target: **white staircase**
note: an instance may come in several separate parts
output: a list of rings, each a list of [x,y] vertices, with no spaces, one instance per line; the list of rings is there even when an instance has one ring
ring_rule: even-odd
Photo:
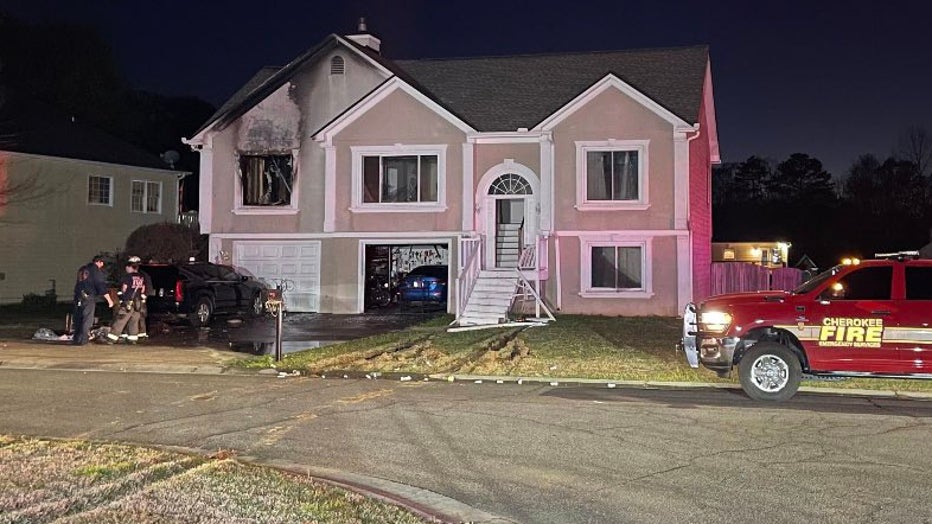
[[[494,325],[507,321],[509,310],[517,288],[519,277],[515,269],[492,269],[479,271],[478,277],[466,303],[465,307],[457,322],[459,326]],[[517,255],[514,262],[517,263]]]
[[[521,224],[501,223],[497,225],[496,238],[496,250],[495,255],[496,267],[503,268],[517,268],[521,247],[520,237],[521,233]]]

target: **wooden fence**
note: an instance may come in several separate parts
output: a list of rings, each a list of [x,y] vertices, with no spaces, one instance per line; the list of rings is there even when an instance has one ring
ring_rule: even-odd
[[[767,290],[792,290],[802,283],[804,276],[804,272],[795,268],[776,268],[772,269],[748,263],[732,262],[712,263],[712,295],[728,293]]]

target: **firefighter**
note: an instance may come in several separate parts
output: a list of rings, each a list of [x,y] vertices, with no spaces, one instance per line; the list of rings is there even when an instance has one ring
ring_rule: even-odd
[[[151,278],[146,272],[140,269],[138,273],[143,277],[145,290],[140,296],[138,314],[138,339],[143,342],[148,338],[147,329],[147,304],[146,306],[147,297],[154,295],[154,290]],[[132,256],[128,259],[128,263],[137,265],[141,263],[141,258],[137,256]]]
[[[102,295],[111,308],[113,304],[107,292],[106,279],[102,270],[104,263],[102,256],[95,256],[91,262],[79,268],[74,289],[73,334],[72,345],[86,345],[89,340],[89,334],[94,322],[97,301]]]
[[[138,341],[139,310],[141,305],[141,297],[145,292],[145,281],[142,275],[138,273],[139,265],[128,262],[125,267],[126,273],[119,283],[118,292],[119,307],[115,314],[113,323],[105,341],[108,344],[114,344],[120,340],[120,336],[125,328],[128,332],[127,341],[134,344]]]

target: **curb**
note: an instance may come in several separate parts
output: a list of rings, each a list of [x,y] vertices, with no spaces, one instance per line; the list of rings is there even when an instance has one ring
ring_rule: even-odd
[[[291,375],[290,368],[280,370],[275,368],[249,369],[223,365],[145,364],[122,365],[117,364],[71,363],[64,365],[52,365],[34,362],[19,363],[0,360],[0,369],[21,370],[41,370],[91,372],[136,373],[248,376],[288,378],[295,376],[313,377],[302,370],[299,375]],[[446,374],[418,375],[432,381],[507,384],[534,384],[554,386],[565,385],[587,385],[611,388],[674,390],[716,389],[721,390],[741,390],[740,385],[731,383],[619,380],[578,378],[570,377],[526,377]],[[803,393],[859,397],[889,398],[924,401],[932,400],[932,392],[833,388],[802,385],[798,391]],[[343,376],[343,371],[329,371],[327,377]],[[380,373],[373,373],[371,378],[391,379]],[[365,372],[354,371],[354,376]],[[407,375],[402,373],[391,373],[391,375]]]
[[[739,384],[721,383],[615,380],[574,378],[559,378],[537,377],[524,378],[500,376],[432,374],[427,376],[432,380],[452,382],[463,382],[505,384],[522,384],[527,383],[552,386],[567,385],[583,385],[604,386],[608,388],[647,389],[668,390],[715,389],[726,390],[742,390]],[[805,393],[860,397],[873,397],[928,401],[932,399],[932,392],[830,388],[807,386],[800,386],[799,391]]]
[[[249,456],[236,456],[235,460],[248,464],[272,468],[296,474],[309,476],[317,480],[399,506],[411,512],[429,519],[445,523],[504,524],[514,524],[515,521],[502,517],[496,516],[432,491],[387,480],[325,468],[308,466],[277,459],[260,459]]]

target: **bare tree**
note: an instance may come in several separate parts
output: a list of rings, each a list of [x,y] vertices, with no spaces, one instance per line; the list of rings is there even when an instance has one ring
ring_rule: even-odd
[[[902,159],[914,164],[921,176],[927,176],[929,170],[932,165],[932,138],[925,128],[917,125],[914,125],[907,128],[900,136],[898,142],[898,156]]]

